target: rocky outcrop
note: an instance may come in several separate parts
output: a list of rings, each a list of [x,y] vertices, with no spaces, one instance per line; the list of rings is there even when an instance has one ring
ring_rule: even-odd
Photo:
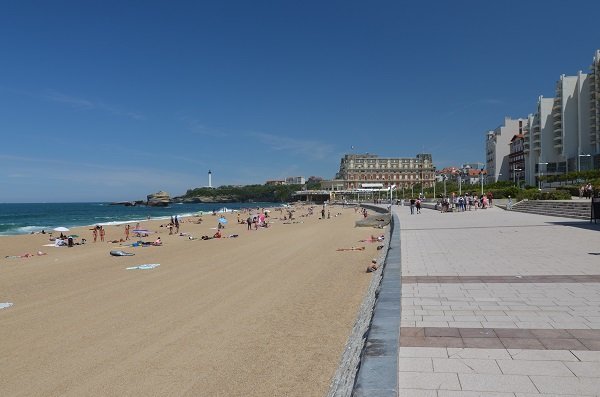
[[[163,207],[168,206],[171,201],[171,199],[169,193],[163,191],[159,191],[159,192],[151,194],[147,196],[147,206]]]

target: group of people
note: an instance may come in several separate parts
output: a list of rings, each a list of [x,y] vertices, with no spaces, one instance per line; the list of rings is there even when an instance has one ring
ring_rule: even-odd
[[[411,198],[409,202],[410,204],[410,211],[411,215],[416,213],[416,214],[420,214],[421,213],[422,203],[421,198],[417,198],[416,200],[413,196],[413,198]]]
[[[582,185],[579,189],[579,198],[585,198],[587,199],[592,197],[593,195],[593,187],[591,183],[587,183],[589,184]]]
[[[93,232],[93,242],[96,243],[97,241],[98,236],[100,236],[100,241],[103,242],[105,241],[105,230],[102,225],[98,225],[94,227]]]
[[[490,191],[489,193],[478,196],[479,195],[466,193],[463,195],[457,195],[454,193],[449,197],[445,197],[437,201],[435,208],[441,212],[450,212],[455,210],[459,212],[470,211],[473,209],[485,209],[493,206],[493,195]]]
[[[247,230],[252,230],[253,227],[256,231],[260,227],[268,228],[269,224],[267,219],[268,217],[268,213],[262,213],[258,215],[249,215],[246,220],[247,228]]]

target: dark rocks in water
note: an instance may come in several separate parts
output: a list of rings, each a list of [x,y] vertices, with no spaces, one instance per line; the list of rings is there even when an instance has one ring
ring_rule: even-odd
[[[139,200],[137,201],[129,201],[113,202],[108,205],[115,205],[132,206],[143,205],[144,203],[143,201]]]

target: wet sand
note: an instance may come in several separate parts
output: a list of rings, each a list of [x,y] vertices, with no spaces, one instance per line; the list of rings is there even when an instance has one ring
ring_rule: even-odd
[[[227,214],[228,223],[223,235],[239,234],[238,238],[198,240],[172,235],[156,221],[143,222],[141,226],[157,232],[142,240],[151,241],[159,235],[165,244],[160,247],[124,247],[117,243],[93,243],[89,228],[74,229],[69,232],[87,238],[88,244],[71,248],[46,247],[48,234],[0,237],[0,302],[13,302],[15,306],[0,310],[0,395],[21,396],[83,396],[87,395],[134,396],[325,396],[371,276],[364,271],[371,258],[378,256],[377,244],[357,242],[375,232],[370,228],[354,228],[354,222],[361,217],[351,209],[331,208],[332,219],[319,220],[319,206],[313,217],[299,217],[306,209],[297,209],[295,224],[283,224],[284,220],[274,219],[270,228],[251,231],[236,223],[237,214]],[[184,220],[180,230],[196,237],[214,234],[218,217],[208,215],[198,225]],[[106,240],[124,238],[123,225],[106,227]],[[124,270],[128,267],[146,263],[161,263],[154,270]],[[11,259],[4,256],[45,251],[45,256]],[[122,249],[136,254],[130,257],[111,257],[109,250]],[[354,246],[367,246],[364,251],[335,251]],[[282,216],[277,212],[272,212],[272,219]]]

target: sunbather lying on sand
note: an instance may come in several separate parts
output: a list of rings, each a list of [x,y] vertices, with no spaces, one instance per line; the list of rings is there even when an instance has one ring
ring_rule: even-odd
[[[23,258],[30,258],[36,256],[36,255],[39,256],[47,255],[47,254],[41,251],[38,251],[37,254],[26,253],[21,255],[16,255],[6,256],[4,257],[10,259]]]
[[[384,240],[385,239],[384,235],[382,235],[378,237],[376,237],[372,235],[370,238],[371,239],[361,240],[358,241],[362,242],[372,242],[370,243],[376,242],[380,242]]]
[[[377,262],[374,258],[371,262],[371,264],[369,264],[366,270],[367,273],[376,271],[378,268]]]
[[[365,247],[363,245],[362,247],[358,247],[344,248],[339,248],[335,251],[361,251],[365,250]]]

